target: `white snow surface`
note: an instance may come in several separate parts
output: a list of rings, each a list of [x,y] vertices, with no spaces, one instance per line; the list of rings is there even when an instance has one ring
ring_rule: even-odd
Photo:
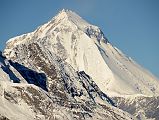
[[[6,50],[5,48],[4,53],[8,59],[12,59],[16,56],[15,52],[16,52],[14,48],[22,44],[28,44],[31,42],[38,42],[45,47],[44,52],[46,48],[50,53],[54,53],[61,58],[71,65],[76,71],[84,71],[93,78],[93,79],[102,91],[110,96],[129,95],[144,95],[148,96],[159,95],[159,83],[158,79],[149,72],[143,68],[130,58],[125,55],[118,49],[111,44],[104,36],[102,32],[99,27],[90,24],[84,20],[79,16],[75,13],[69,10],[62,10],[60,13],[47,23],[39,27],[33,32],[10,39],[7,43]]]

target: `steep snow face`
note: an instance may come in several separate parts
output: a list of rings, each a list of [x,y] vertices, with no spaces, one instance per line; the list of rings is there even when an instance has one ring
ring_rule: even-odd
[[[112,71],[113,72],[115,77],[114,81],[110,81],[110,82],[107,87],[108,87],[109,90],[114,92],[115,93],[119,94],[119,95],[124,93],[126,95],[137,94],[150,95],[158,95],[159,93],[159,82],[157,78],[155,77],[150,73],[144,69],[129,57],[125,56],[120,50],[110,44],[104,45],[106,44],[102,44],[101,47],[102,48],[103,48],[105,52],[104,55],[102,52],[102,55],[106,63]],[[106,56],[110,57],[107,60]]]
[[[134,61],[129,57],[125,56],[120,50],[108,43],[109,44],[101,44],[100,47],[101,48],[103,49],[105,53],[104,54],[102,53],[103,58],[106,63],[109,67],[113,73],[115,77],[114,81],[112,80],[109,82],[107,87],[111,93],[112,96],[116,94],[121,95],[126,95],[141,94],[150,96],[157,95],[159,94],[159,82],[157,78],[147,71],[140,66]]]
[[[111,45],[108,41],[104,36],[101,30],[96,26],[92,25],[88,23],[75,13],[71,11],[67,10],[63,10],[49,22],[41,26],[37,29],[31,33],[25,34],[12,39],[8,41],[4,53],[7,57],[7,58],[18,62],[26,65],[33,69],[43,70],[34,65],[29,65],[33,62],[37,59],[30,59],[32,55],[30,51],[32,50],[33,46],[30,45],[33,43],[37,44],[41,50],[42,54],[39,55],[43,61],[44,59],[47,65],[52,58],[53,54],[54,54],[62,60],[69,64],[77,71],[84,71],[93,78],[95,82],[103,92],[108,94],[112,96],[117,95],[132,95],[136,94],[153,95],[159,95],[159,83],[156,78],[136,63],[131,59],[127,57],[119,50]]]

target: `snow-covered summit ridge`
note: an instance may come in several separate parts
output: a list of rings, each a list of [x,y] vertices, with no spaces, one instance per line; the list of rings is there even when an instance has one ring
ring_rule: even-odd
[[[67,24],[72,23],[70,24],[72,27],[76,27],[77,29],[82,31],[90,37],[94,37],[98,39],[99,40],[104,40],[104,38],[107,43],[108,41],[105,37],[103,33],[98,26],[93,25],[84,20],[84,19],[74,12],[70,10],[66,9],[66,10],[64,9],[61,11],[50,21],[47,23],[51,23],[56,21],[60,21],[61,23],[64,22],[64,24],[69,23]]]
[[[90,25],[88,22],[83,19],[81,18],[83,17],[81,17],[74,12],[70,10],[66,10],[64,9],[61,11],[54,17],[53,18],[52,20],[56,19],[57,20],[67,19],[67,20],[71,21],[75,24],[79,26],[83,25],[88,26]]]
[[[57,27],[61,26],[63,29],[67,27],[68,29],[72,29],[74,31],[80,30],[81,31],[87,35],[89,37],[93,38],[97,38],[98,41],[105,41],[106,44],[108,41],[104,35],[100,28],[94,25],[90,24],[77,14],[71,10],[63,9],[54,17],[48,22],[43,25],[39,26],[37,29],[30,33],[26,33],[12,38],[5,43],[13,45],[15,42],[15,45],[20,44],[25,38],[25,40],[29,40],[35,33],[38,38],[42,38],[48,34],[58,30]]]

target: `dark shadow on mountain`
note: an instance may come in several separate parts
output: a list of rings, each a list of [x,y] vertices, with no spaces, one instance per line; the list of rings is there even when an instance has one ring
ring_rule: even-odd
[[[14,83],[20,83],[20,79],[16,77],[14,73],[9,69],[9,65],[5,65],[7,66],[1,66],[2,70],[9,75],[10,79],[13,80]]]
[[[20,81],[20,79],[16,77],[16,76],[10,69],[10,68],[9,64],[6,64],[5,61],[6,58],[3,56],[1,50],[0,52],[0,61],[3,65],[0,66],[5,73],[7,73],[11,80],[13,80],[14,83],[19,83]]]
[[[47,78],[45,74],[43,73],[39,73],[26,67],[25,66],[20,64],[16,62],[11,62],[13,61],[9,60],[10,65],[12,65],[21,75],[29,84],[33,84],[39,87],[40,87],[46,91],[48,91],[46,81]]]

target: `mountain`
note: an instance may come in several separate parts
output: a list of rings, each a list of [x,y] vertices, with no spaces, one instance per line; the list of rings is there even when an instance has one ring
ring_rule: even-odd
[[[122,95],[139,94],[150,95],[157,94],[158,96],[159,90],[159,83],[155,77],[148,72],[142,68],[130,58],[125,56],[120,50],[112,46],[109,41],[105,38],[102,32],[97,26],[91,25],[85,21],[79,16],[71,11],[65,10],[60,12],[57,16],[47,23],[41,26],[32,33],[22,35],[12,39],[7,42],[6,48],[4,52],[7,58],[11,59],[20,63],[23,61],[24,64],[31,64],[31,60],[32,54],[28,53],[33,49],[39,47],[44,55],[48,55],[54,53],[64,61],[71,65],[76,71],[84,71],[91,76],[103,92]],[[32,41],[38,45],[31,46]],[[35,64],[34,67],[38,67]]]
[[[62,10],[60,13],[45,24],[37,28],[35,31],[12,38],[7,42],[4,54],[9,61],[9,64],[20,74],[23,79],[18,80],[21,86],[21,81],[25,81],[26,86],[32,84],[33,91],[37,91],[37,85],[40,89],[40,95],[46,96],[43,99],[47,98],[54,103],[50,105],[57,103],[59,109],[63,107],[66,116],[68,113],[70,119],[98,119],[136,119],[124,111],[126,111],[140,119],[159,119],[158,115],[150,115],[146,111],[143,116],[140,111],[145,111],[147,106],[143,109],[139,106],[137,106],[140,101],[140,99],[136,102],[134,102],[135,108],[128,102],[130,96],[134,101],[136,96],[145,98],[144,104],[150,101],[154,103],[156,102],[156,98],[159,94],[159,80],[149,72],[143,68],[130,58],[125,55],[108,41],[99,27],[92,25],[87,22],[75,13],[69,10]],[[39,115],[44,115],[46,120],[50,114],[43,112]],[[135,111],[127,110],[127,108],[136,109]],[[159,111],[156,106],[154,112]],[[149,109],[151,112],[152,105]],[[31,102],[33,98],[29,98]],[[150,96],[153,99],[149,99]],[[51,111],[54,108],[50,108]]]

